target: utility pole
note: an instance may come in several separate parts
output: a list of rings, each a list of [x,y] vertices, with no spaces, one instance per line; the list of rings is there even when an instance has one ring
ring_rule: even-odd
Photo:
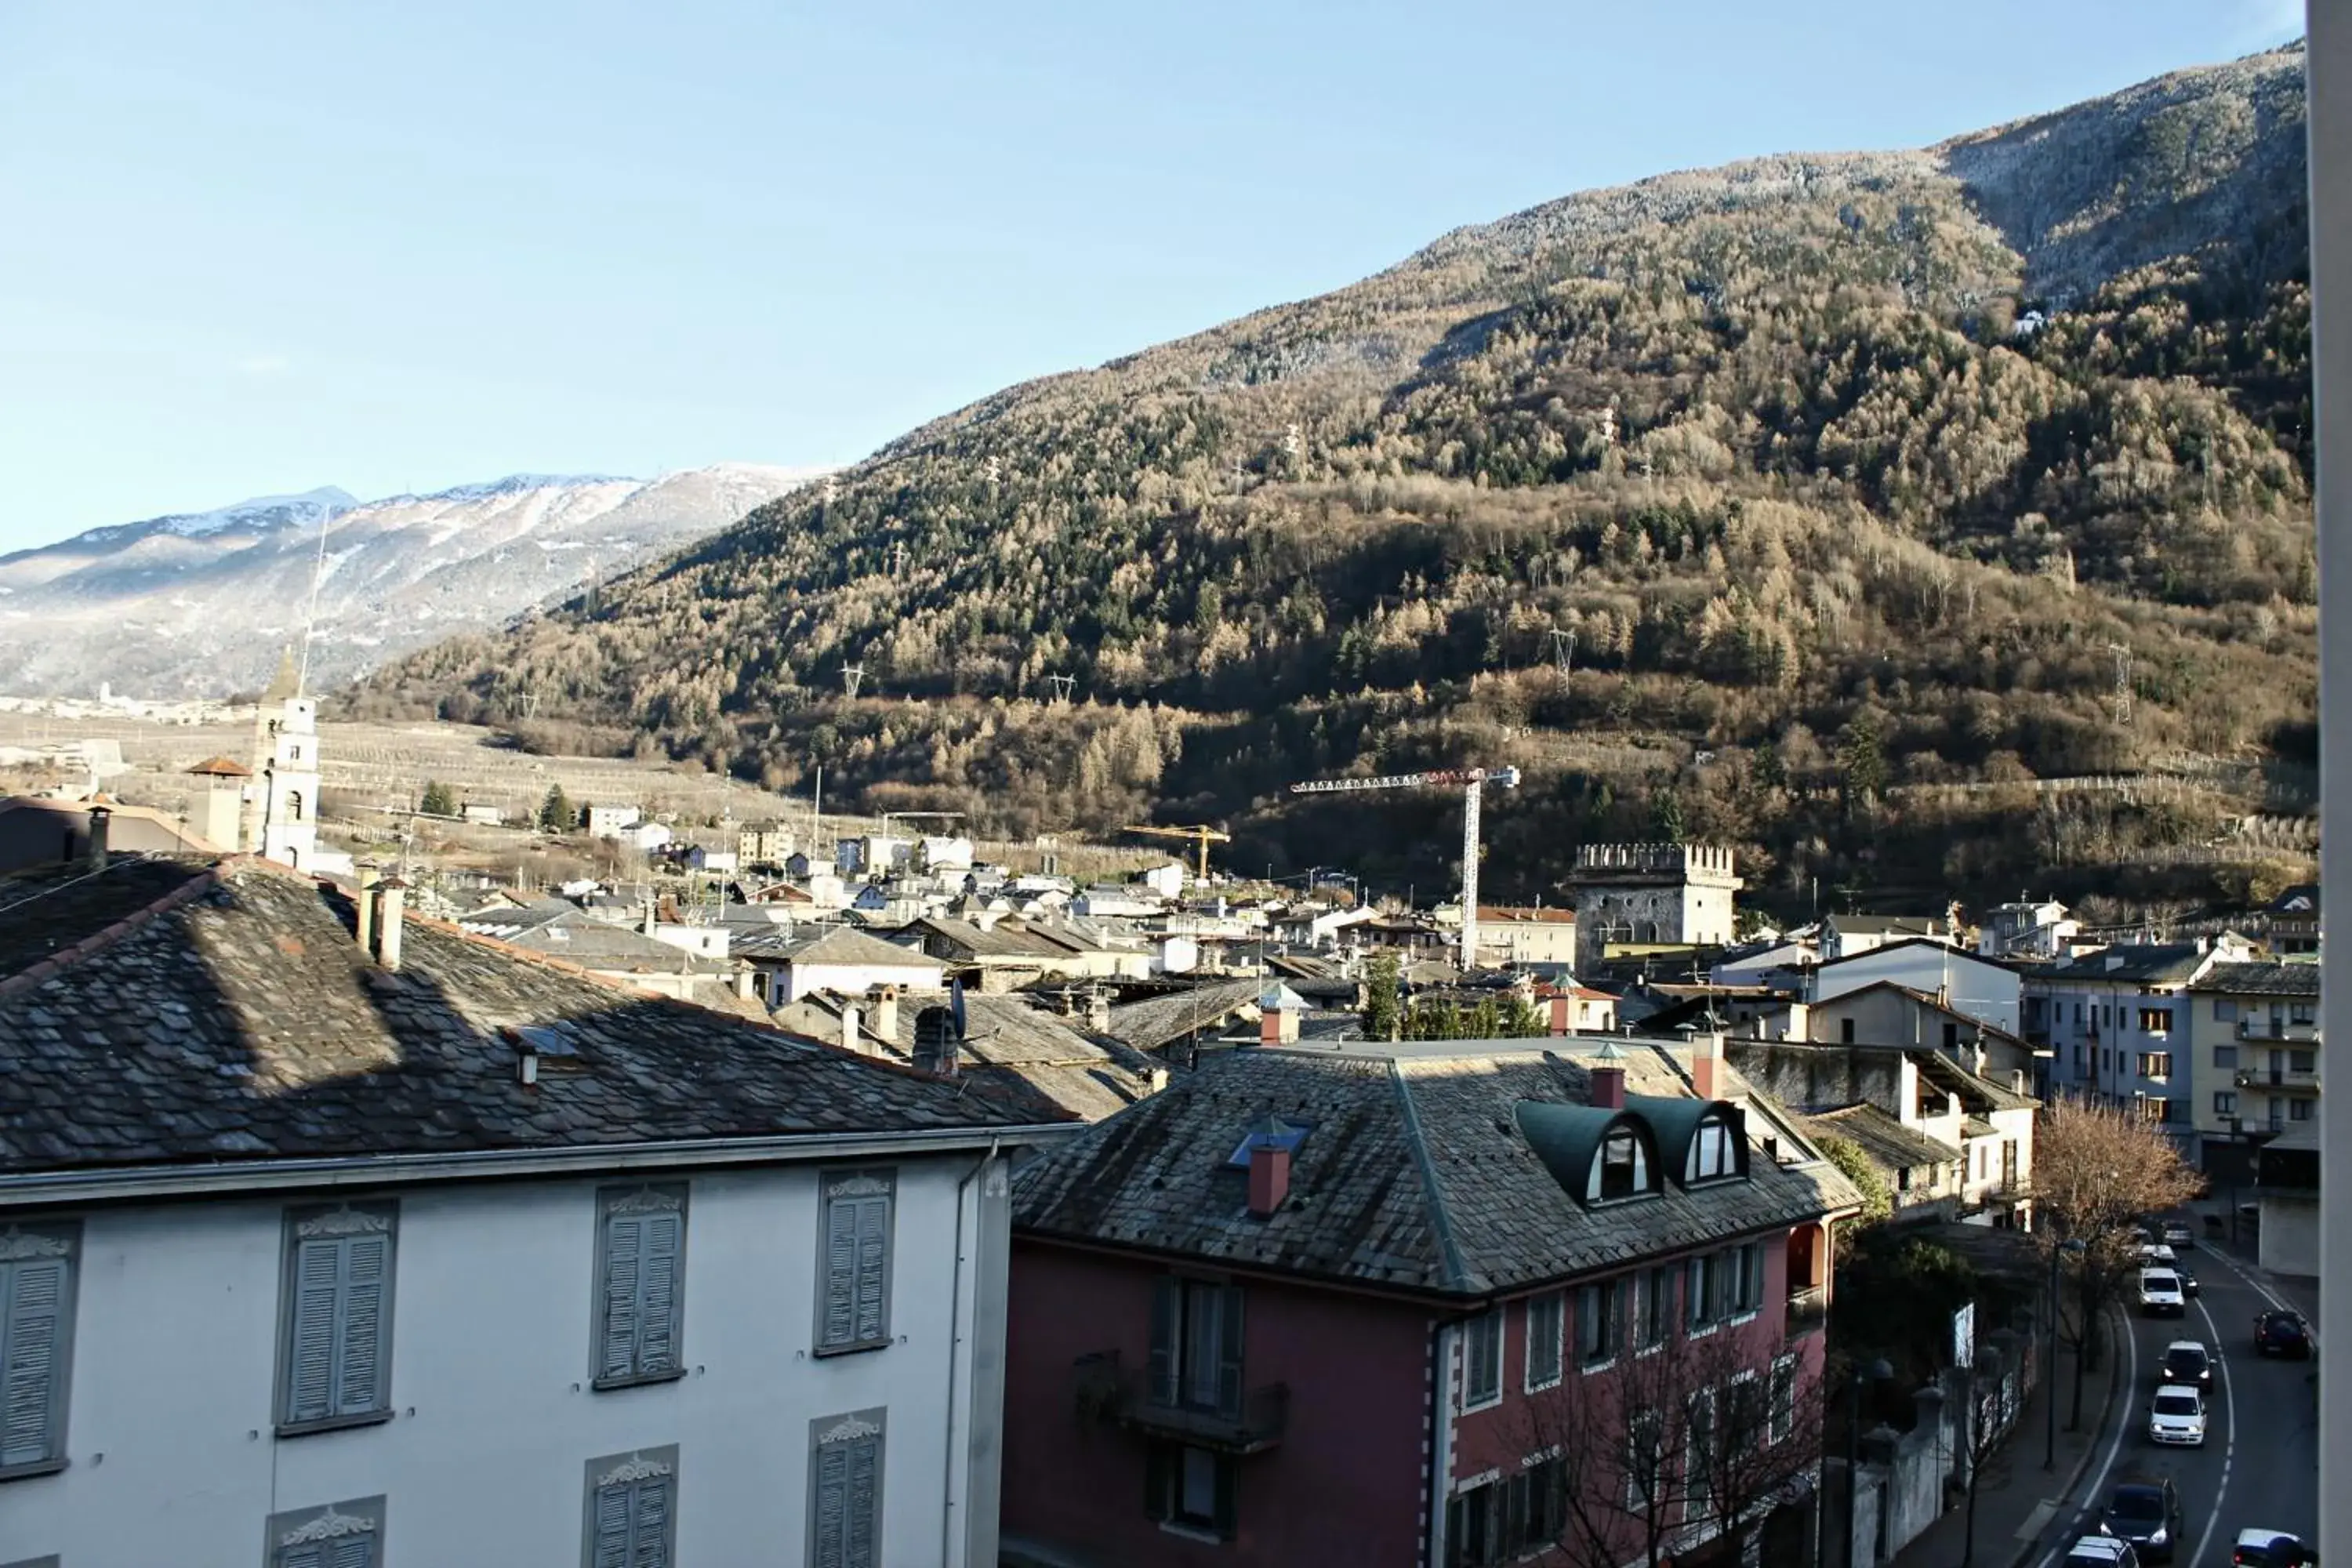
[[[903,541],[893,542],[891,549],[892,560],[891,575],[894,580],[902,577],[906,548]]]
[[[1072,700],[1076,679],[1075,675],[1066,674],[1048,675],[1047,679],[1054,689],[1054,701],[1058,705],[1066,705]]]
[[[1577,635],[1573,629],[1553,628],[1549,634],[1553,647],[1556,664],[1564,680],[1570,675]]]
[[[862,664],[853,665],[845,664],[841,671],[845,695],[853,700],[857,697],[864,672]]]

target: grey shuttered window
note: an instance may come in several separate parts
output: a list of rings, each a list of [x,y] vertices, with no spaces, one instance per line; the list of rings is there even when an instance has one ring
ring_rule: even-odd
[[[79,1237],[79,1227],[68,1225],[0,1228],[0,1476],[63,1465],[68,1381]]]
[[[384,1499],[381,1496],[272,1515],[266,1528],[266,1568],[383,1568]]]
[[[877,1568],[881,1562],[886,1412],[876,1408],[812,1421],[807,1562],[810,1568]]]
[[[1529,1299],[1525,1307],[1526,1338],[1526,1385],[1530,1391],[1548,1387],[1560,1381],[1562,1374],[1562,1344],[1565,1301],[1563,1297],[1556,1292]]]
[[[1475,1407],[1492,1403],[1501,1398],[1504,1329],[1503,1310],[1497,1307],[1469,1320],[1464,1327],[1464,1400],[1466,1406]]]
[[[820,1247],[817,1354],[828,1354],[877,1348],[890,1342],[889,1303],[896,1173],[885,1169],[829,1173],[821,1178]]]
[[[1166,1276],[1155,1280],[1147,1371],[1151,1403],[1164,1407],[1197,1409],[1238,1417],[1244,1400],[1244,1294],[1238,1286]]]
[[[687,1194],[683,1184],[615,1189],[600,1194],[598,1207],[598,1254],[594,1384],[603,1387],[680,1376]]]
[[[389,1415],[393,1291],[398,1210],[390,1204],[298,1211],[289,1216],[286,1249],[278,1420],[282,1431]]]
[[[672,1446],[591,1459],[586,1467],[583,1568],[670,1568],[674,1561],[677,1488],[677,1448]]]

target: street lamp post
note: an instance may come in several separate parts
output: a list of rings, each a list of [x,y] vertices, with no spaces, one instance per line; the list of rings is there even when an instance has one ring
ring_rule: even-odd
[[[2042,1468],[2054,1469],[2055,1415],[2057,1394],[2055,1360],[2057,1339],[2062,1256],[2083,1253],[2084,1243],[2071,1239],[2052,1246],[2045,1337],[2045,1355],[2042,1377],[2045,1404],[2045,1457]]]

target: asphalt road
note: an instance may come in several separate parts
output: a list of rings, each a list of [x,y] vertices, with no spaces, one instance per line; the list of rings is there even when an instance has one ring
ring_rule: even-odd
[[[2116,1482],[2138,1477],[2169,1476],[2180,1496],[2186,1525],[2173,1568],[2227,1568],[2238,1531],[2252,1526],[2285,1531],[2317,1543],[2316,1363],[2258,1357],[2252,1350],[2255,1314],[2278,1304],[2292,1307],[2315,1321],[2315,1304],[2299,1289],[2263,1285],[2248,1267],[2222,1251],[2200,1246],[2181,1254],[2202,1288],[2183,1319],[2130,1317],[2131,1339],[2116,1346],[2126,1381],[2116,1416],[2073,1501],[2080,1510],[2076,1523],[2062,1535],[2065,1544],[2095,1528],[2095,1515]],[[2176,1339],[2200,1340],[2220,1362],[2210,1404],[2207,1443],[2197,1450],[2157,1446],[2147,1437],[2147,1420],[2163,1347]]]

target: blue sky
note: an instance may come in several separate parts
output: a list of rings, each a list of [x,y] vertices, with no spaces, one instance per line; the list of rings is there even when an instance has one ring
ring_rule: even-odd
[[[1494,0],[949,5],[398,0],[5,1],[0,31],[0,549],[37,543],[91,526],[332,483],[366,497],[530,471],[648,473],[714,461],[847,462],[913,425],[1019,379],[1101,360],[1380,269],[1444,231],[1580,189],[1774,151],[1916,145],[2297,36],[2299,0]]]

